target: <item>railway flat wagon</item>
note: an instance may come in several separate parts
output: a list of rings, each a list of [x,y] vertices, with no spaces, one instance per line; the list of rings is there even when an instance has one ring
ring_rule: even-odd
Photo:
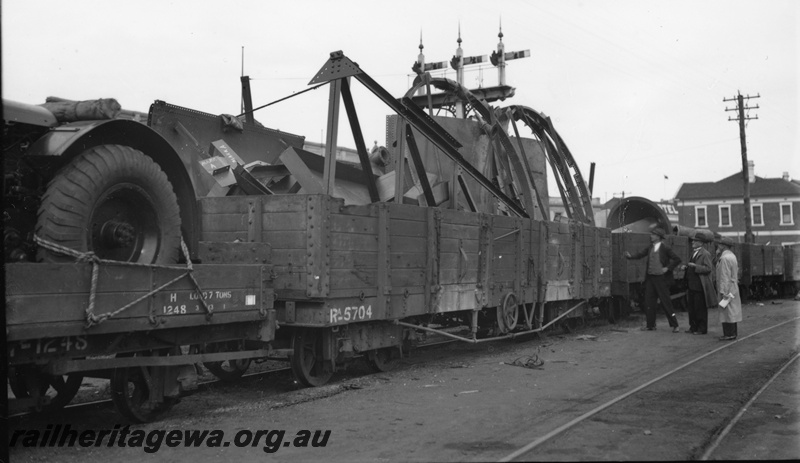
[[[273,293],[268,281],[269,267],[262,265],[196,265],[190,268],[178,266],[123,266],[112,263],[97,264],[83,263],[15,263],[6,266],[6,328],[10,385],[20,406],[38,409],[59,408],[69,403],[79,389],[84,377],[110,378],[112,397],[119,411],[134,422],[150,421],[169,408],[183,391],[195,388],[197,379],[194,363],[232,361],[236,359],[269,355],[269,343],[274,337]],[[237,352],[210,354],[182,352],[181,346],[197,345],[200,338],[204,347],[248,340],[249,348]]]

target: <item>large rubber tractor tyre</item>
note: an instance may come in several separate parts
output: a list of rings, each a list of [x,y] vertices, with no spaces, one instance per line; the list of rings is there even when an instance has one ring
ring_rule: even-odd
[[[36,231],[38,236],[48,241],[82,252],[92,251],[101,259],[150,264],[167,264],[177,262],[180,248],[180,213],[176,195],[164,172],[153,160],[141,152],[127,146],[115,145],[101,145],[89,149],[79,155],[57,173],[48,186],[39,210]],[[75,259],[40,247],[38,260],[50,262],[69,262]]]

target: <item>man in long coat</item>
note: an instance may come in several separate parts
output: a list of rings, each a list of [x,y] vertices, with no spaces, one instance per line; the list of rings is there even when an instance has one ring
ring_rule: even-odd
[[[691,242],[693,252],[686,269],[686,275],[688,286],[688,303],[689,329],[685,332],[699,335],[707,334],[708,318],[708,308],[713,308],[717,306],[719,300],[712,278],[712,273],[714,269],[710,253],[702,246],[706,243],[710,243],[711,239],[698,230],[692,235]]]
[[[722,324],[723,334],[719,339],[722,340],[734,340],[738,337],[737,327],[737,323],[742,320],[742,309],[738,286],[738,263],[736,258],[731,249],[733,245],[733,240],[727,237],[722,237],[718,242],[718,251],[721,251],[716,269],[716,278],[720,305],[724,305],[724,301],[728,301],[726,306],[720,309],[720,320]]]
[[[679,330],[677,319],[673,309],[669,288],[672,281],[672,273],[674,269],[681,261],[679,256],[663,241],[666,236],[665,231],[658,226],[650,232],[651,245],[632,255],[627,250],[624,255],[628,259],[640,259],[646,257],[645,297],[646,311],[646,330],[655,330],[657,298],[661,303],[673,332],[678,334]]]

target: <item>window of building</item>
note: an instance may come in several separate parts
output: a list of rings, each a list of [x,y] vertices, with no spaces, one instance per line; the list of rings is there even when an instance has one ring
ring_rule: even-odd
[[[781,216],[780,225],[794,225],[793,218],[793,210],[792,203],[780,203],[780,212]]]
[[[719,205],[719,227],[732,227],[731,218],[731,209],[730,205]]]
[[[708,227],[707,216],[707,206],[695,206],[695,216],[696,220],[695,227]]]
[[[751,205],[752,224],[755,226],[764,226],[763,216],[763,212],[762,205],[758,204]]]

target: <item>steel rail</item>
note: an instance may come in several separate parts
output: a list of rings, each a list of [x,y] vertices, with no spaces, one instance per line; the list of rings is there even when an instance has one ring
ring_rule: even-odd
[[[715,450],[754,402],[790,365],[800,357],[800,352],[797,353],[782,366],[750,399],[747,403],[743,405],[737,414],[730,421],[726,427],[717,435],[715,440],[707,448],[703,454],[699,459],[703,461],[708,460],[710,456]]]
[[[68,404],[58,411],[73,411],[94,406],[104,406],[112,403],[112,399],[100,399],[87,402],[74,403]],[[198,382],[197,389],[187,391],[181,394],[181,397],[190,396],[207,388],[216,384],[231,383],[218,379]],[[266,376],[272,374],[291,370],[290,366],[243,374],[239,380],[262,376]],[[8,415],[8,419],[41,414],[33,409],[24,411]]]
[[[567,430],[636,393],[709,356],[759,334],[771,330],[800,319],[800,317],[795,317],[768,328],[759,331],[724,345],[698,357],[631,390],[587,412],[527,444],[516,451],[498,460],[500,462],[509,462],[529,452],[533,449],[555,437]]]

